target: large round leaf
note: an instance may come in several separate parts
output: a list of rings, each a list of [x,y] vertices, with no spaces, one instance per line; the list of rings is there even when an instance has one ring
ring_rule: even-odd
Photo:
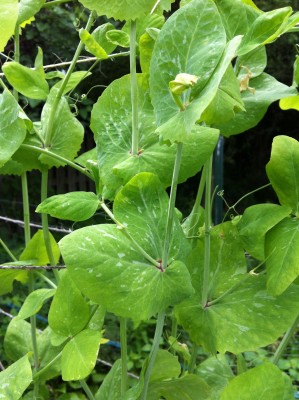
[[[236,354],[268,345],[272,343],[288,329],[298,315],[299,297],[299,288],[295,285],[290,286],[282,295],[275,297],[268,294],[266,290],[266,278],[262,276],[249,276],[246,280],[214,304],[203,308],[196,297],[186,301],[177,307],[177,317],[194,342],[202,346],[208,351],[214,353],[218,351],[222,353],[228,351]]]

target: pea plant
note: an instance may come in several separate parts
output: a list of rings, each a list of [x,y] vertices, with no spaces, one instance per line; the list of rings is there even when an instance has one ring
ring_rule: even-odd
[[[299,61],[296,57],[292,86],[284,85],[264,71],[267,64],[266,46],[284,34],[298,29],[299,15],[287,6],[267,12],[260,10],[252,0],[181,0],[178,10],[166,19],[172,0],[79,0],[90,14],[86,26],[78,30],[78,46],[67,70],[44,71],[43,50],[39,47],[33,68],[20,64],[20,35],[33,18],[38,19],[40,10],[59,5],[66,0],[2,0],[0,12],[0,50],[4,52],[8,40],[14,40],[14,50],[2,67],[0,106],[0,173],[14,175],[22,184],[25,246],[20,256],[16,257],[1,237],[1,244],[7,252],[8,261],[0,268],[0,294],[11,293],[15,279],[29,287],[29,293],[16,317],[11,320],[5,336],[4,347],[11,364],[0,373],[0,398],[12,400],[50,398],[73,399],[73,393],[49,397],[49,382],[53,378],[82,385],[82,398],[101,400],[171,400],[292,399],[294,390],[290,378],[276,366],[297,325],[299,312],[298,262],[299,228],[299,144],[294,138],[281,135],[274,138],[270,161],[266,167],[269,183],[277,194],[278,204],[255,204],[246,209],[243,214],[214,225],[211,218],[213,206],[213,152],[221,135],[228,138],[254,127],[263,117],[271,103],[281,99],[281,108],[298,108]],[[72,111],[70,93],[93,69],[75,71],[82,50],[90,52],[92,61],[105,63],[116,57],[127,57],[131,73],[110,83],[93,106],[89,123],[97,144],[95,148],[78,156],[84,136],[84,128]],[[127,325],[129,319],[136,324],[151,318],[156,318],[156,327],[151,350],[134,385],[128,378],[127,363]],[[96,366],[100,346],[107,339],[103,327],[106,312],[113,313],[120,321],[121,358],[117,360],[98,389],[88,385],[88,378]],[[75,169],[94,181],[95,192],[72,192],[48,197],[48,174],[50,169],[62,166]],[[86,221],[99,210],[106,214],[107,222],[73,230],[57,243],[48,228],[48,214],[61,220]],[[31,235],[27,174],[34,169],[41,172],[40,203],[35,211],[41,216],[42,229]],[[192,212],[184,218],[176,207],[176,195],[179,184],[202,171]],[[250,369],[242,354],[277,342],[276,353],[266,362]],[[19,96],[44,102],[39,120],[35,120],[20,106]],[[43,331],[37,329],[36,315],[49,299],[48,326]],[[237,359],[237,367],[232,369],[226,353]],[[207,360],[198,363],[198,351],[205,352]],[[97,25],[97,18],[105,16],[107,22]],[[179,343],[182,331],[188,344]],[[248,257],[255,260],[254,268],[249,266]],[[37,280],[44,282],[44,288],[36,287]]]

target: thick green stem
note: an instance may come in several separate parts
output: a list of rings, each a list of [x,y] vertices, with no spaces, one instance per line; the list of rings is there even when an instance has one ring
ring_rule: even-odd
[[[79,381],[81,386],[85,392],[87,396],[88,399],[91,400],[95,400],[95,398],[92,392],[87,384],[85,380],[81,380]]]
[[[41,216],[43,233],[44,237],[45,245],[50,263],[50,265],[55,266],[56,264],[51,244],[49,228],[48,227],[48,216],[46,213],[42,213]],[[42,171],[41,188],[41,202],[42,202],[47,199],[48,189],[48,169],[43,169]],[[57,282],[59,281],[59,275],[58,271],[54,270],[53,269]]]
[[[198,346],[197,344],[193,344],[193,346],[191,356],[190,362],[189,364],[188,373],[191,374],[193,373],[196,366],[196,362],[198,350]]]
[[[36,146],[24,144],[20,145],[21,150],[22,148],[31,150],[35,152],[45,154],[66,164],[82,173],[92,180],[93,180],[93,178],[91,174],[86,169],[71,161],[61,156],[50,151],[51,150],[41,148]]]
[[[284,351],[292,337],[298,328],[299,320],[299,314],[289,329],[284,336],[277,349],[276,350],[273,358],[272,361],[273,364],[277,365]]]
[[[121,398],[123,398],[127,390],[128,385],[127,362],[127,319],[125,318],[120,318],[120,333],[121,353],[122,372],[121,383]]]
[[[132,145],[131,152],[135,157],[138,153],[139,139],[138,116],[138,89],[137,85],[136,62],[136,21],[131,21],[130,36],[130,71],[131,93],[132,119]]]
[[[44,145],[47,149],[51,143],[54,121],[56,116],[59,103],[63,95],[66,86],[76,65],[78,59],[84,47],[84,44],[81,40],[77,48],[74,56],[66,74],[61,83],[61,85],[56,96],[51,108],[50,114],[46,129],[45,136],[45,140]],[[89,32],[91,28],[96,17],[96,14],[93,10],[90,14],[85,30]]]
[[[205,193],[205,230],[204,265],[203,285],[202,290],[202,305],[204,308],[207,303],[208,299],[209,280],[210,266],[210,240],[211,218],[211,190],[212,168],[212,163],[213,159],[212,155],[208,161],[207,160],[206,167],[206,183],[205,188],[206,186]]]
[[[159,349],[160,341],[162,336],[164,323],[165,319],[165,313],[163,312],[158,313],[158,314],[156,327],[153,344],[151,350],[148,361],[148,365],[145,373],[144,380],[144,384],[142,393],[140,397],[140,400],[147,400],[147,394],[150,377],[153,366]]]
[[[26,246],[29,242],[31,237],[30,226],[30,209],[29,202],[28,189],[27,176],[26,172],[24,172],[21,177],[22,188],[23,208],[24,228],[25,242]]]
[[[141,254],[156,267],[158,268],[160,267],[160,263],[156,260],[151,257],[136,241],[131,235],[128,231],[126,227],[116,219],[114,215],[104,202],[103,203],[102,201],[101,206],[106,213],[111,219],[111,220],[115,222],[117,226],[123,233],[132,243],[136,249]]]
[[[174,217],[175,207],[176,195],[179,175],[181,160],[183,145],[183,143],[178,143],[177,148],[177,152],[173,172],[171,189],[167,215],[166,230],[163,250],[162,261],[162,270],[166,270],[168,263],[169,252],[172,234],[173,228]]]

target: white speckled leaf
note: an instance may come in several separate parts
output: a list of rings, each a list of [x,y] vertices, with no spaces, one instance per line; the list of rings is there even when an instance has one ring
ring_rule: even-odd
[[[0,51],[2,52],[11,36],[14,34],[15,26],[17,21],[18,15],[18,0],[1,0],[0,23]]]
[[[22,395],[32,381],[32,373],[30,363],[27,355],[20,359],[0,373],[0,399],[19,400],[22,396]]]
[[[199,303],[199,299],[194,297],[178,306],[176,311],[179,321],[195,343],[203,346],[207,351],[224,353],[228,351],[236,354],[268,345],[272,343],[288,329],[298,315],[299,299],[299,286],[291,285],[282,295],[275,297],[268,294],[266,290],[266,277],[260,276],[250,276],[246,281],[230,293],[225,296],[216,304],[203,308]]]

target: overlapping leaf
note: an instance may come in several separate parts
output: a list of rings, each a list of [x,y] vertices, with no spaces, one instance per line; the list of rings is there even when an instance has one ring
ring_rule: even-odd
[[[156,42],[153,54],[150,72],[150,86],[151,96],[157,119],[158,126],[166,122],[172,117],[177,115],[179,110],[173,99],[169,90],[169,82],[175,79],[176,75],[180,73],[187,73],[193,75],[199,76],[198,84],[194,90],[197,94],[204,87],[210,78],[218,63],[224,50],[226,42],[226,35],[222,24],[221,19],[216,7],[212,1],[194,0],[171,16],[166,22],[163,27]]]
[[[4,165],[11,157],[17,150],[24,140],[26,136],[26,126],[24,122],[19,117],[19,107],[17,102],[14,98],[9,92],[5,90],[0,96],[0,167]]]
[[[263,118],[270,104],[279,99],[288,96],[295,95],[297,92],[295,88],[283,84],[279,82],[274,78],[266,73],[262,73],[254,79],[250,79],[249,84],[254,90],[254,94],[247,90],[242,93],[242,98],[246,112],[237,113],[234,118],[224,124],[217,126],[221,131],[222,134],[227,137],[233,135],[244,132],[249,129],[257,125],[259,121]]]
[[[10,38],[14,33],[16,24],[18,17],[18,0],[2,0],[1,4],[0,19],[0,51],[2,52],[7,43]]]
[[[131,155],[131,103],[130,80],[129,75],[113,82],[104,92],[92,110],[91,127],[95,135],[97,145],[98,161],[104,197],[113,198],[117,190],[137,173],[144,171],[158,173],[161,181],[165,186],[169,186],[172,178],[172,172],[176,151],[176,145],[168,146],[159,143],[158,136],[154,133],[155,123],[152,106],[149,97],[147,83],[144,75],[138,75],[139,126],[139,153],[136,157]],[[189,177],[197,173],[215,148],[218,138],[218,131],[208,128],[197,126],[190,135],[190,139],[183,149],[182,161],[179,178],[179,182],[183,182]]]
[[[27,355],[16,362],[0,373],[0,398],[14,400],[19,400],[24,392],[30,384],[32,380],[32,372],[30,364]],[[19,372],[22,371],[22,373]]]
[[[296,279],[299,274],[299,268],[298,264],[299,254],[299,224],[298,219],[293,219],[289,217],[284,219],[270,230],[266,235],[265,242],[265,249],[267,272],[267,287],[270,294],[279,295],[284,292],[287,287]]]
[[[181,260],[185,260],[188,249],[188,244],[176,219],[170,253],[170,264],[164,272],[149,262],[124,232],[113,225],[101,225],[83,228],[76,231],[61,240],[60,247],[69,272],[72,278],[81,291],[93,301],[103,305],[110,311],[124,317],[130,317],[135,320],[146,319],[170,305],[178,303],[192,293],[189,274],[184,264]],[[137,174],[120,192],[115,199],[114,214],[127,226],[126,230],[143,249],[154,259],[161,260],[166,226],[167,195],[157,177],[148,173]]]
[[[231,223],[226,223],[213,229],[211,233],[211,253],[210,274],[208,290],[208,303],[204,306],[200,305],[201,298],[204,249],[201,239],[191,254],[188,265],[197,294],[179,305],[176,312],[180,322],[187,331],[194,342],[201,345],[208,351],[214,353],[218,351],[222,353],[228,351],[237,353],[267,345],[277,339],[288,327],[297,316],[298,287],[294,285],[289,287],[285,293],[277,298],[268,294],[266,287],[266,278],[262,276],[252,276],[246,274],[244,255],[241,243],[234,226],[230,227]],[[218,299],[215,304],[211,303],[214,299]]]
[[[267,174],[281,204],[290,207],[295,214],[299,216],[299,145],[298,141],[290,137],[281,135],[274,138],[272,147],[270,160],[266,167]]]
[[[287,375],[280,371],[278,367],[270,363],[265,363],[246,372],[236,377],[230,381],[228,385],[223,391],[220,397],[220,400],[230,400],[234,398],[240,400],[267,400],[271,398],[271,400],[292,400],[294,397],[292,385],[290,378]]]
[[[17,20],[18,25],[19,25],[30,19],[32,17],[37,13],[38,13],[41,8],[44,4],[46,0],[22,0],[19,2],[18,17],[18,22]]]

